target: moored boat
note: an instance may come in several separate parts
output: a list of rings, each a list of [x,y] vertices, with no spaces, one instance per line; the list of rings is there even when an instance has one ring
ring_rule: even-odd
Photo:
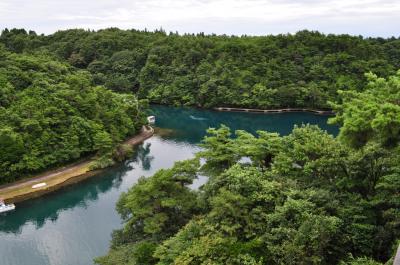
[[[149,124],[154,124],[155,122],[155,116],[149,116],[148,115],[147,120]]]
[[[0,213],[1,213],[14,210],[16,208],[14,204],[5,204],[5,203],[1,198],[0,201]]]

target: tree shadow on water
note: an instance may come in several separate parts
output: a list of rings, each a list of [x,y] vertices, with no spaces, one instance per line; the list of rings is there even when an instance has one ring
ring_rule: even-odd
[[[33,223],[38,230],[48,221],[56,222],[61,212],[77,207],[86,208],[90,202],[97,201],[100,195],[105,193],[114,188],[119,189],[123,181],[128,172],[134,169],[135,165],[140,165],[145,170],[149,170],[154,157],[149,155],[151,143],[147,143],[138,146],[131,159],[105,171],[97,175],[82,181],[62,188],[58,190],[40,197],[16,204],[17,209],[11,212],[0,214],[0,232],[20,234],[23,226],[28,223]]]
[[[45,195],[41,197],[18,203],[15,211],[6,213],[0,215],[0,232],[20,234],[23,226],[28,223],[33,223],[37,229],[41,228],[47,221],[55,222],[58,218],[60,213],[76,207],[81,207],[86,208],[90,202],[98,200],[100,194],[105,193],[111,189],[120,186],[124,176],[129,169],[127,165],[119,165],[119,166],[108,170],[90,178]]]
[[[139,164],[141,164],[142,169],[147,171],[151,169],[151,164],[155,157],[150,155],[150,151],[151,143],[147,143],[141,145],[137,148],[135,157],[133,161]]]

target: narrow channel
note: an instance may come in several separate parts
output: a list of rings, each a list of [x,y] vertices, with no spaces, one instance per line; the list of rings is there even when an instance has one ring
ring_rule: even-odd
[[[152,106],[152,114],[156,116],[156,135],[138,147],[133,157],[124,163],[101,174],[43,197],[18,204],[16,211],[0,215],[0,264],[27,265],[44,265],[48,264],[61,265],[86,265],[93,264],[93,258],[107,253],[112,231],[121,227],[121,220],[115,209],[115,205],[121,193],[128,190],[142,176],[152,176],[158,169],[171,167],[175,161],[191,158],[199,149],[198,145],[205,134],[206,129],[224,124],[235,130],[242,129],[254,133],[258,130],[265,130],[285,135],[289,133],[295,124],[309,123],[318,125],[323,129],[334,135],[338,133],[338,127],[327,125],[328,116],[323,116],[310,113],[290,113],[268,114],[224,112],[186,108],[179,108],[163,106]],[[192,186],[196,188],[206,180],[200,180]]]

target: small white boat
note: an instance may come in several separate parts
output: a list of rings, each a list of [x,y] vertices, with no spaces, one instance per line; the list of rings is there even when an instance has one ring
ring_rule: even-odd
[[[14,210],[16,208],[14,204],[5,204],[3,200],[0,200],[0,213],[1,213]]]
[[[147,120],[149,124],[154,124],[155,122],[155,116],[149,116],[148,115]]]
[[[47,185],[46,183],[38,183],[40,184],[36,184],[31,187],[34,189],[43,187]]]

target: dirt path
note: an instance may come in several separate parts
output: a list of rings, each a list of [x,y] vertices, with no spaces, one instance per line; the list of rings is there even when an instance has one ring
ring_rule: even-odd
[[[74,171],[75,171],[80,168],[87,166],[89,166],[91,162],[91,160],[90,160],[83,162],[76,165],[65,166],[61,168],[51,171],[47,173],[43,173],[42,175],[36,176],[23,181],[12,184],[7,184],[6,186],[0,187],[0,194],[1,194],[6,191],[32,184],[32,185],[37,183],[44,182],[54,177]]]
[[[73,164],[57,169],[46,172],[34,177],[24,180],[2,186],[0,186],[0,198],[2,198],[8,202],[16,202],[39,196],[46,193],[53,191],[66,185],[80,180],[93,175],[99,171],[95,172],[90,170],[90,165],[93,160],[89,159],[84,161]],[[141,133],[125,141],[124,143],[133,146],[138,144],[154,135],[154,128],[143,126]],[[45,183],[47,185],[41,188],[33,189],[32,186],[39,183]],[[70,181],[76,179],[75,181]]]

